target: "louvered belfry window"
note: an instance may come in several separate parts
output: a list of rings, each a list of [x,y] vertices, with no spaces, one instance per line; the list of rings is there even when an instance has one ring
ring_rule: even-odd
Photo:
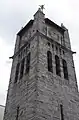
[[[27,56],[26,63],[26,73],[29,73],[30,65],[30,52]]]
[[[68,72],[67,67],[67,63],[64,59],[62,60],[63,68],[64,78],[68,80]]]
[[[63,105],[61,103],[60,108],[61,116],[61,120],[64,120],[63,108]]]
[[[52,65],[52,53],[49,51],[47,51],[47,59],[48,67],[48,71],[53,72]]]
[[[25,58],[23,58],[21,62],[20,74],[20,78],[24,77],[23,76],[24,70],[24,66]]]
[[[59,76],[61,76],[60,65],[60,60],[58,56],[56,55],[55,54],[55,58],[56,70],[56,74]]]
[[[14,84],[15,83],[16,83],[18,79],[19,71],[20,63],[18,63],[16,67],[15,78]]]

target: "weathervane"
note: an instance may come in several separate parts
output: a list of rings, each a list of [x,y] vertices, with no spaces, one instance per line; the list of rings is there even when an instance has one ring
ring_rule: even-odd
[[[42,12],[43,12],[44,8],[45,10],[44,6],[46,5],[39,5]]]

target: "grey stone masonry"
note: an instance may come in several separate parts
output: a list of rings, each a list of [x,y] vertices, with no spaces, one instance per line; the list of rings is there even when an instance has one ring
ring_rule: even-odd
[[[5,111],[4,116],[4,120],[79,120],[79,96],[77,84],[76,76],[73,58],[73,52],[71,49],[69,34],[67,29],[63,25],[59,26],[47,18],[45,18],[45,14],[40,10],[42,9],[38,9],[34,16],[34,20],[30,20],[28,24],[22,29],[18,32],[16,40],[14,55],[12,57],[13,60],[12,65],[10,78],[7,97]],[[52,56],[52,72],[48,71],[48,67],[47,52],[50,51]],[[58,56],[60,63],[60,77],[56,72],[56,65],[55,56]],[[63,66],[63,60],[67,62],[66,63],[64,67]],[[22,68],[22,61],[24,58],[24,62],[23,64],[24,66]],[[16,67],[19,62],[19,66],[17,71],[17,67]],[[27,57],[30,52],[30,58]],[[26,69],[27,65],[28,67],[28,72]],[[20,77],[20,75],[21,74],[24,76]],[[29,65],[30,62],[30,67]],[[67,77],[64,76],[66,75]]]

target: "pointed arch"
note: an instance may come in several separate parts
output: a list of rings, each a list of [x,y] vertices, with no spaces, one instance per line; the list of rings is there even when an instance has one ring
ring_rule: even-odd
[[[53,72],[52,65],[52,53],[49,51],[47,51],[47,59],[48,67],[48,71]]]
[[[19,71],[20,63],[17,63],[15,75],[15,79],[14,83],[16,83],[18,79]]]
[[[59,76],[61,76],[60,65],[60,60],[58,56],[56,55],[55,54],[55,58],[56,70],[56,74]]]
[[[26,73],[29,73],[30,65],[30,54],[32,53],[28,53],[26,61]]]
[[[64,78],[68,80],[68,71],[67,67],[67,63],[64,59],[62,60],[63,68]]]
[[[61,116],[61,120],[64,120],[63,110],[63,106],[64,105],[60,104],[60,110]]]
[[[21,107],[17,106],[16,115],[16,120],[18,120],[19,116],[19,108]]]
[[[22,78],[23,77],[24,69],[25,58],[23,58],[21,62],[20,74],[20,78]]]

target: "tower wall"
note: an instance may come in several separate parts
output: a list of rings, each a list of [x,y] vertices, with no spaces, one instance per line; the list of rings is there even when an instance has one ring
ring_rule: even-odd
[[[5,111],[4,118],[4,120],[61,120],[78,120],[79,118],[79,96],[75,71],[73,60],[73,59],[70,42],[68,31],[64,26],[60,27],[53,22],[46,18],[45,17],[44,13],[39,9],[34,16],[34,20],[31,20],[17,35],[14,54],[12,58],[13,58],[13,60],[10,79],[8,92]],[[50,51],[52,58],[52,71],[48,71],[48,67],[47,52]],[[56,70],[56,63],[55,56],[57,55],[60,61],[60,75],[57,75]],[[63,59],[65,60],[67,64],[67,69],[65,72],[69,71],[68,72],[68,77],[65,78],[63,69],[63,65],[62,61]],[[28,59],[27,60],[29,52],[30,54],[30,60],[29,58],[30,64],[30,68],[28,72],[27,73],[26,69],[29,63],[27,65]],[[19,68],[17,73],[18,75],[18,79],[16,73],[18,62],[19,64]],[[22,61],[24,58],[24,64]]]
[[[28,51],[29,52],[31,52],[30,63],[30,69],[29,74],[25,73],[26,65],[26,61],[25,59],[24,74],[21,80],[20,77],[20,72],[18,78],[17,83],[14,83],[15,79],[15,75],[16,67],[18,63],[19,62],[20,62],[24,54],[25,58],[26,60],[27,55],[26,50],[25,52],[25,56],[23,51],[23,53],[22,56],[19,57],[19,53],[13,60],[12,70],[11,74],[9,86],[7,98],[6,107],[4,116],[4,120],[12,120],[16,119],[17,113],[17,106],[19,106],[19,115],[18,119],[22,119],[22,120],[26,119],[29,120],[33,118],[34,118],[35,115],[36,103],[35,103],[37,91],[36,92],[37,86],[37,81],[36,83],[37,79],[37,52],[38,46],[37,48],[38,44],[37,39],[37,35],[36,35],[32,38],[32,42],[30,39],[30,47]]]
[[[60,46],[56,44],[52,41],[49,39],[45,38],[45,36],[41,35],[39,35],[39,55],[38,74],[38,80],[37,87],[38,85],[37,92],[38,90],[37,105],[37,118],[41,120],[52,120],[52,119],[56,120],[56,119],[60,120],[61,118],[60,106],[61,104],[63,105],[63,109],[64,119],[75,120],[79,118],[79,114],[78,110],[79,110],[78,106],[79,104],[77,88],[76,83],[75,74],[72,61],[72,56],[71,52],[66,51],[64,57],[63,55],[63,51],[64,49],[61,50],[61,54],[60,56],[60,52],[57,53],[55,49],[56,45],[57,46],[59,50]],[[67,62],[68,66],[69,80],[64,79],[62,64],[62,58],[64,58]],[[52,55],[52,59],[53,73],[49,72],[47,66],[47,52],[48,50],[51,51]],[[55,55],[58,55],[60,57],[61,71],[61,77],[56,75]],[[50,42],[50,46],[48,46],[48,42]],[[77,100],[74,98],[77,98],[78,101],[74,101]],[[52,49],[52,45],[53,43],[53,47]]]

